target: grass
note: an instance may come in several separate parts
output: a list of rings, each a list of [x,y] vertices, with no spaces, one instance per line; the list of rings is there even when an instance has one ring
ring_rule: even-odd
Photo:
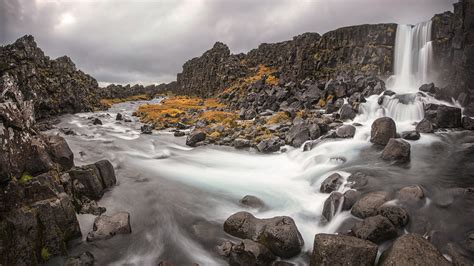
[[[241,78],[236,81],[230,86],[224,89],[221,94],[229,94],[233,92],[237,92],[240,96],[241,95],[248,91],[246,90],[248,86],[260,80],[265,76],[266,78],[264,83],[274,86],[279,84],[279,79],[273,74],[278,70],[275,68],[268,67],[260,63],[254,70],[253,68],[252,74],[248,75],[247,77]]]
[[[145,94],[140,94],[142,95],[135,95],[125,98],[119,98],[105,99],[101,99],[100,101],[101,105],[102,105],[109,108],[110,107],[114,104],[131,101],[146,100],[150,100],[151,97],[149,95]]]

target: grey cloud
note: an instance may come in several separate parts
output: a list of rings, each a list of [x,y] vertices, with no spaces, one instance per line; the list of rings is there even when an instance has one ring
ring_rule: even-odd
[[[433,14],[452,9],[453,0],[353,0],[349,1],[337,0],[257,0],[182,0],[143,0],[139,1],[113,0],[77,0],[73,1],[61,0],[0,0],[0,44],[7,44],[26,34],[32,34],[45,53],[54,57],[65,55],[70,56],[79,68],[105,83],[155,83],[173,81],[185,61],[200,54],[211,47],[215,41],[221,41],[227,44],[233,52],[246,52],[264,42],[273,42],[286,40],[305,32],[317,32],[322,33],[344,26],[369,23],[394,22],[399,23],[414,23],[431,18]]]

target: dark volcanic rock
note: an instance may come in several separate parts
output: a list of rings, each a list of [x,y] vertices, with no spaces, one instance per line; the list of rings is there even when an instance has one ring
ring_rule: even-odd
[[[92,123],[94,124],[92,125],[102,125],[102,121],[98,118],[94,118]]]
[[[237,244],[230,243],[231,246],[226,256],[229,260],[229,265],[271,265],[272,262],[276,260],[276,256],[272,254],[268,248],[263,245],[248,239],[244,239],[241,243]],[[224,245],[229,245],[229,244],[224,243]]]
[[[379,207],[387,201],[388,193],[383,191],[376,192],[371,192],[365,195],[354,204],[352,208],[351,213],[355,216],[360,218],[364,218],[376,215]]]
[[[401,139],[397,139],[391,138],[390,140],[384,149],[382,153],[382,159],[388,161],[390,161],[398,163],[405,163],[410,161],[410,152],[411,148],[409,143]]]
[[[121,113],[117,113],[116,118],[117,121],[122,121],[123,119],[123,115]]]
[[[367,240],[369,240],[375,243],[379,243],[393,238],[397,236],[397,232],[396,229],[389,219],[385,217],[380,215],[369,217],[355,224],[355,225],[352,229],[352,231],[356,237]]]
[[[233,146],[237,149],[242,149],[250,147],[250,143],[251,144],[249,140],[240,138],[238,138],[233,141],[232,146]]]
[[[340,115],[340,119],[343,120],[348,120],[348,119],[352,120],[355,118],[356,114],[356,113],[353,109],[349,104],[344,104],[340,109],[339,111]]]
[[[341,206],[341,203],[345,200],[343,195],[339,192],[334,192],[325,200],[322,215],[325,220],[322,222],[330,222],[335,215],[338,210]]]
[[[404,208],[396,206],[384,206],[386,205],[379,207],[377,211],[377,214],[381,215],[389,219],[392,224],[398,227],[402,227],[408,224],[409,217],[407,212]]]
[[[416,127],[416,131],[420,132],[421,133],[433,133],[433,127],[432,122],[425,118],[418,123]]]
[[[306,141],[310,139],[310,132],[307,126],[303,123],[298,123],[300,124],[293,125],[287,133],[286,136],[286,140],[288,144],[295,147],[299,147]]]
[[[282,140],[278,138],[273,138],[271,139],[259,141],[261,142],[257,144],[257,150],[263,153],[270,153],[279,151],[281,146],[285,145],[284,144]]]
[[[131,234],[130,218],[130,214],[126,212],[119,212],[111,216],[103,215],[96,218],[94,222],[93,229],[87,236],[87,241],[94,241],[107,239],[112,237],[117,234]]]
[[[186,140],[186,145],[193,147],[195,147],[198,143],[203,141],[206,139],[206,135],[204,132],[200,131],[192,131],[188,136]]]
[[[370,141],[375,144],[382,145],[386,145],[389,141],[391,138],[395,138],[396,136],[396,127],[395,123],[392,118],[387,117],[383,117],[375,120],[372,125]]]
[[[74,257],[70,257],[66,260],[65,265],[66,266],[93,266],[95,261],[95,259],[92,253],[88,252],[86,252]]]
[[[65,139],[59,136],[50,136],[48,140],[49,146],[49,150],[54,161],[58,163],[61,167],[61,170],[65,171],[71,169],[74,165],[74,156],[71,150],[65,140]]]
[[[424,198],[424,194],[423,190],[420,186],[416,185],[415,185],[404,187],[398,191],[397,197],[401,202],[411,204],[418,204]]]
[[[377,254],[377,245],[369,241],[350,236],[342,235],[318,234],[315,237],[313,249],[310,262],[310,266],[323,265],[374,265]]]
[[[405,131],[401,133],[401,137],[406,140],[416,140],[420,139],[420,134],[419,132],[415,130],[416,131]]]
[[[94,164],[98,170],[102,184],[104,188],[109,188],[116,184],[116,178],[114,169],[112,164],[107,160],[103,160],[99,161]]]
[[[103,182],[102,181],[99,170],[93,165],[85,165],[87,166],[75,167],[68,172],[72,179],[72,181],[77,181],[82,185],[75,188],[81,194],[85,195],[89,198],[95,200],[99,199],[103,196],[104,190]]]
[[[144,134],[152,134],[153,128],[153,126],[151,125],[146,124],[142,126],[141,127],[141,133]]]
[[[238,212],[227,219],[224,224],[224,231],[233,236],[245,239],[250,239],[259,243],[265,246],[276,255],[283,258],[289,258],[299,254],[304,243],[302,238],[294,222],[290,217],[280,216],[267,219],[260,219],[256,218],[251,214],[247,212]]]
[[[241,204],[249,207],[259,209],[265,207],[265,205],[263,201],[259,198],[255,196],[250,195],[246,195],[239,201]]]
[[[350,138],[354,137],[356,130],[356,129],[354,126],[350,125],[345,125],[338,127],[336,130],[336,135],[340,138]]]
[[[321,183],[320,190],[323,193],[330,193],[333,191],[337,190],[342,184],[344,179],[343,178],[340,174],[336,173],[333,174],[329,176]]]
[[[443,128],[456,128],[461,127],[462,123],[461,122],[461,110],[460,108],[445,106],[446,105],[441,105],[440,107],[439,105],[437,112],[437,116],[436,118],[438,127]]]
[[[446,265],[451,265],[436,248],[420,235],[414,234],[406,234],[396,239],[391,247],[383,253],[379,261],[379,265]]]

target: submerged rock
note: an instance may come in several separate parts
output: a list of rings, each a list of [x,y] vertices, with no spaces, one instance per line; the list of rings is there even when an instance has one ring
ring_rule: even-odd
[[[342,210],[342,202],[345,200],[343,194],[339,192],[334,192],[325,200],[323,208],[322,217],[324,218],[323,223],[328,222],[330,222],[337,212],[340,207]]]
[[[323,193],[331,193],[332,191],[336,191],[342,184],[344,180],[342,176],[341,175],[337,173],[334,173],[329,176],[321,183],[320,190]]]
[[[121,113],[117,113],[116,118],[117,121],[122,121],[123,119],[123,115]]]
[[[101,120],[98,118],[94,118],[93,121],[93,125],[102,125],[103,124]]]
[[[130,214],[127,212],[120,212],[111,216],[103,215],[100,216],[95,219],[93,227],[93,231],[89,232],[87,236],[87,241],[93,241],[109,239],[117,234],[131,234],[130,218]]]
[[[352,236],[342,235],[318,234],[315,236],[313,250],[311,257],[310,264],[311,266],[324,265],[374,265],[377,254],[377,245],[369,241],[360,239]]]
[[[410,161],[410,152],[411,154],[410,144],[404,140],[400,139],[396,139],[392,138],[385,147],[382,153],[382,159],[388,161],[390,161],[398,163],[405,163]]]
[[[250,195],[246,195],[239,201],[241,204],[252,208],[259,209],[265,207],[265,203],[259,198],[255,196]]]
[[[141,133],[144,134],[152,134],[153,128],[153,126],[152,125],[144,124],[146,125],[142,125],[140,129],[141,129]]]
[[[371,130],[371,136],[370,141],[375,144],[382,145],[386,145],[389,141],[392,138],[396,138],[396,125],[392,118],[387,117],[383,117],[375,120],[372,125]]]

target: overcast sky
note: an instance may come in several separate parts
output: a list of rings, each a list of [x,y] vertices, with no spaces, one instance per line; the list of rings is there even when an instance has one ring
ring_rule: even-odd
[[[160,83],[175,80],[176,74],[181,71],[183,63],[187,60],[200,55],[217,41],[225,42],[234,53],[246,52],[264,42],[273,42],[286,40],[305,32],[317,32],[321,34],[340,27],[359,24],[389,22],[412,24],[429,19],[435,14],[452,9],[452,3],[457,0],[155,0],[0,0],[0,45],[7,44],[26,34],[32,34],[45,53],[53,58],[64,55],[71,57],[77,67],[90,74],[103,83]]]

